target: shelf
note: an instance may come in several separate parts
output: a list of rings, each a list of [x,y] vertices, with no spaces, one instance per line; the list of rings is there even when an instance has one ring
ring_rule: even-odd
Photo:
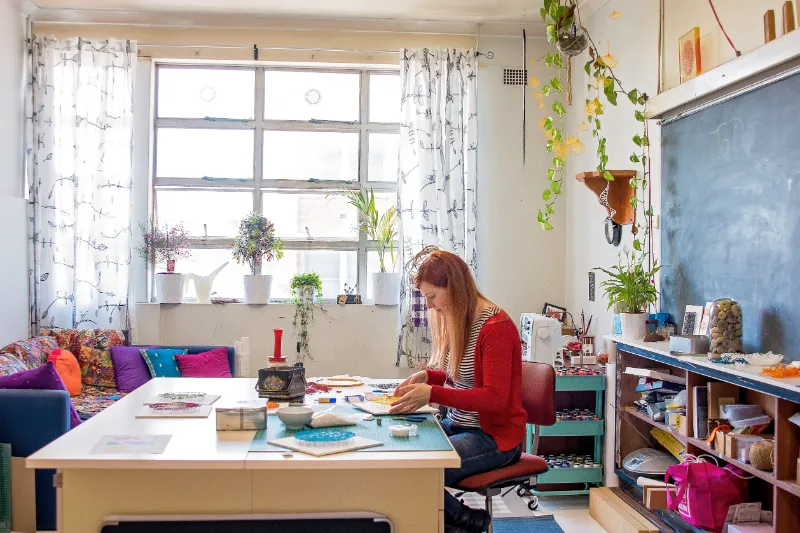
[[[772,484],[776,484],[775,476],[770,472],[761,471],[750,464],[743,463],[735,459],[722,454],[717,451],[700,439],[689,438],[687,442],[691,445],[701,449],[705,453],[711,455],[739,468],[756,477],[766,481]]]
[[[576,179],[584,183],[597,197],[599,202],[602,193],[608,188],[608,195],[607,202],[615,212],[611,220],[621,225],[633,224],[635,217],[635,210],[630,204],[630,200],[634,195],[635,189],[630,186],[630,179],[637,175],[637,170],[609,170],[613,177],[614,181],[608,181],[601,172],[584,172],[576,175]],[[611,212],[607,206],[608,216],[611,216]]]
[[[787,480],[775,480],[775,484],[780,488],[787,491],[796,496],[800,496],[800,485],[793,481]]]
[[[629,406],[624,408],[624,412],[670,434],[685,446],[687,444],[688,438],[677,431],[677,429],[655,421],[651,419],[645,414],[637,411],[635,407]]]
[[[606,375],[598,376],[557,376],[555,392],[568,391],[602,391],[605,389]]]
[[[598,468],[553,468],[537,477],[537,484],[585,483],[600,483],[603,479],[603,467]]]
[[[604,420],[599,420],[577,421],[567,420],[562,421],[558,421],[552,426],[541,427],[540,432],[540,436],[544,437],[567,436],[601,436],[604,432]]]

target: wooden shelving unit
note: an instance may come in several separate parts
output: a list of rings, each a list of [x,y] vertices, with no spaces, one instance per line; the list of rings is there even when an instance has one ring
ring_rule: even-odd
[[[775,533],[796,533],[800,518],[800,484],[796,483],[797,460],[800,455],[800,428],[788,421],[789,417],[800,411],[800,388],[796,392],[765,387],[760,383],[714,369],[712,376],[700,368],[701,374],[690,362],[658,352],[649,352],[641,345],[627,345],[617,343],[617,432],[615,436],[616,456],[616,469],[622,478],[621,461],[631,452],[645,447],[661,448],[656,440],[650,437],[649,432],[652,426],[667,431],[686,447],[687,452],[694,455],[712,455],[723,465],[728,464],[736,466],[754,477],[749,481],[751,501],[761,501],[763,509],[773,511]],[[728,382],[739,386],[739,403],[759,404],[774,421],[775,459],[774,471],[766,472],[720,453],[703,440],[679,434],[678,430],[654,421],[633,407],[634,401],[641,396],[634,389],[639,378],[624,373],[627,366],[669,369],[673,374],[687,378],[688,397],[693,398],[692,389],[712,381]],[[677,524],[687,526],[675,512],[659,511],[657,515],[673,527]],[[687,406],[687,419],[693,420],[692,403]],[[637,489],[629,486],[632,497]]]

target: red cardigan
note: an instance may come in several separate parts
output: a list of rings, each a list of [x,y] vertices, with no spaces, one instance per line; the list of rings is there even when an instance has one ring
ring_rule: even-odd
[[[430,402],[458,409],[477,412],[482,430],[493,437],[500,451],[507,451],[517,446],[524,439],[527,414],[522,404],[521,389],[521,343],[519,334],[514,323],[504,311],[488,320],[480,330],[475,349],[474,368],[474,389],[457,389],[443,386],[447,380],[445,371],[427,369],[428,384],[432,386]]]

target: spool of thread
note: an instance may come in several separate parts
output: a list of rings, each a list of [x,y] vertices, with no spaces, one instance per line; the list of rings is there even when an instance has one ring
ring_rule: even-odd
[[[767,440],[762,440],[753,443],[749,449],[749,459],[751,464],[756,468],[763,471],[772,471],[774,467],[774,442]]]

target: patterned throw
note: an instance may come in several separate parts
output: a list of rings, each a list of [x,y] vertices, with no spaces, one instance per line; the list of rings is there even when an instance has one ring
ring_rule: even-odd
[[[125,344],[123,331],[111,329],[43,329],[42,334],[55,338],[59,347],[68,350],[73,353],[78,360],[85,385],[109,388],[116,388],[113,364],[110,353],[110,349],[115,346],[121,346]]]

